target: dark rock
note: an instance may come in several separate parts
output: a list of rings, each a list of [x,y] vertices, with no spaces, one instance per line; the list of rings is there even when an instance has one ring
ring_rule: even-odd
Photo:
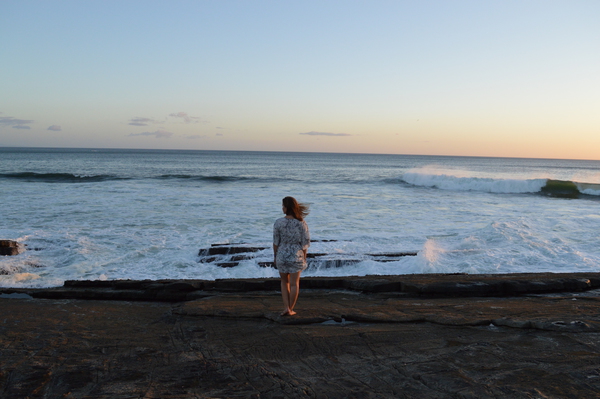
[[[174,291],[189,292],[198,290],[203,288],[202,282],[191,282],[180,281],[176,282],[170,283],[164,285],[164,290]]]
[[[130,281],[132,280],[127,280],[123,281],[119,280],[114,281],[102,280],[68,280],[63,283],[64,287],[89,288],[96,288],[94,287],[103,288],[110,288],[122,282]],[[142,282],[138,281],[134,282],[139,285]]]
[[[15,241],[11,240],[0,240],[0,256],[12,256],[17,255],[25,251],[25,246]]]
[[[483,282],[464,282],[459,281],[455,282],[447,282],[428,284],[420,287],[419,293],[423,295],[446,296],[498,296],[502,294],[502,283],[498,282],[489,283]]]
[[[220,267],[227,268],[235,267],[239,265],[239,262],[217,262],[219,263],[215,263],[215,265]]]
[[[233,261],[239,261],[253,259],[254,257],[255,256],[243,255],[234,255],[236,256],[232,256],[229,258]]]
[[[599,288],[600,273],[584,273],[562,274],[546,273],[542,274],[520,274],[518,279],[510,279],[515,275],[468,275],[456,274],[422,275],[321,277],[303,277],[300,282],[301,289],[323,290],[346,290],[365,293],[389,293],[395,296],[414,297],[438,297],[442,298],[465,297],[501,297],[525,295],[543,295],[553,293],[584,292]],[[223,279],[214,281],[204,280],[162,280],[70,281],[66,281],[63,287],[43,289],[24,289],[20,291],[37,298],[70,298],[159,301],[184,301],[209,295],[217,295],[222,292],[280,291],[280,281],[277,277],[265,279]]]
[[[386,279],[370,279],[366,280],[360,279],[350,280],[345,282],[344,287],[350,289],[358,291],[367,292],[400,292],[402,289],[402,283],[399,281],[390,281]]]
[[[187,300],[189,291],[162,290],[158,290],[153,297],[152,301],[153,300],[164,302],[182,302]]]
[[[179,281],[165,280],[154,281],[152,280],[117,280],[115,281],[65,281],[64,288],[40,290],[34,292],[34,296],[38,298],[46,297],[49,298],[73,298],[107,300],[155,301],[174,302],[190,300],[189,294],[203,289],[207,286],[204,281],[186,280]],[[203,296],[201,295],[192,295],[192,300]],[[65,290],[65,288],[70,288],[70,290]]]
[[[42,289],[28,292],[33,298],[54,299],[69,299],[92,300],[107,300],[130,301],[143,301],[154,300],[146,291],[132,290],[125,291],[108,289],[82,289],[72,288],[70,289],[62,288],[56,289]]]
[[[586,278],[580,278],[576,279],[565,279],[564,282],[564,286],[566,290],[571,291],[585,291],[590,289],[593,287],[592,282],[590,279]]]
[[[201,257],[199,261],[201,263],[212,263],[221,258],[218,256],[206,256],[198,255],[201,256]]]
[[[554,292],[559,292],[564,290],[572,292],[590,290],[593,286],[591,280],[586,278],[580,279],[572,278],[570,279],[536,280],[538,279],[529,280],[505,281],[503,289],[507,295],[532,294]]]
[[[203,397],[295,398],[398,397],[425,398],[595,398],[600,390],[600,376],[597,359],[600,352],[600,294],[597,290],[600,273],[544,274],[506,275],[423,275],[303,278],[295,317],[280,316],[281,302],[278,279],[119,281],[71,281],[56,289],[0,289],[0,305],[2,309],[0,371],[0,395],[3,399],[79,397],[102,398],[149,397],[169,399]],[[501,292],[502,297],[489,296],[489,292]],[[513,288],[518,296],[506,296]]]
[[[397,252],[393,253],[369,253],[365,255],[376,257],[380,257],[383,258],[388,257],[392,257],[396,258],[398,257],[413,256],[417,256],[419,252]]]
[[[151,280],[116,280],[113,284],[113,288],[119,290],[144,290],[150,287],[154,286],[163,287],[164,285]]]
[[[344,288],[346,284],[346,278],[322,277],[311,277],[309,278],[301,278],[301,289],[316,289],[335,290]]]
[[[201,249],[198,254],[200,263],[211,263],[220,267],[229,268],[238,266],[240,261],[255,259],[255,253],[268,249],[268,247],[245,245],[247,244],[212,244],[210,248]],[[347,255],[351,257],[340,258],[338,254],[308,252],[307,257],[308,269],[320,268],[318,269],[334,268],[338,268],[355,264],[365,260],[371,260],[379,262],[388,262],[397,261],[406,256],[416,256],[418,252],[403,252],[381,253]],[[262,267],[274,267],[273,262],[266,261],[262,261],[257,264]],[[336,240],[311,240],[312,242],[319,241],[323,241],[327,242]]]
[[[280,279],[264,279],[266,280],[258,279],[216,279],[212,288],[211,289],[221,291],[236,291],[240,292],[259,291],[270,291],[280,289]]]
[[[275,263],[273,262],[258,262],[258,265],[261,267],[270,267],[275,268]]]
[[[325,253],[317,253],[309,252],[308,251],[306,259],[310,259],[323,256],[327,256],[329,254]]]
[[[268,247],[239,246],[214,245],[209,248],[199,250],[198,256],[224,255],[228,255],[235,254],[251,252],[258,252],[267,249]]]

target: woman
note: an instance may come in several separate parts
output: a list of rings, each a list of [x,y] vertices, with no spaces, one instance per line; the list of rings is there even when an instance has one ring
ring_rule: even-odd
[[[273,230],[273,240],[274,262],[279,272],[281,279],[281,291],[284,307],[284,311],[280,314],[283,316],[296,314],[294,308],[298,298],[300,274],[307,267],[306,257],[308,248],[310,245],[309,229],[304,219],[309,213],[308,206],[297,202],[293,197],[285,197],[282,202],[282,208],[283,212],[286,216],[276,220]]]

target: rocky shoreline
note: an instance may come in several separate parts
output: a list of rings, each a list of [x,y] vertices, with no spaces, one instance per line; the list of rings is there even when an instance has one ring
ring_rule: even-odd
[[[567,398],[600,397],[600,273],[481,275],[419,275],[313,278],[303,278],[296,317],[279,317],[281,302],[277,279],[149,281],[69,281],[62,287],[43,289],[0,289],[0,397],[5,398],[39,397],[44,398],[288,398],[292,397],[345,398],[421,397],[426,398]]]

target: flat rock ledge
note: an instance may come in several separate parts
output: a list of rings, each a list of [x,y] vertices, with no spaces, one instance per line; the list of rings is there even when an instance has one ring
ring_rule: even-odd
[[[569,273],[563,274],[544,273],[538,274],[475,275],[451,274],[302,278],[297,317],[283,317],[279,315],[281,304],[278,279],[227,279],[211,281],[201,280],[164,280],[66,281],[63,287],[43,289],[0,289],[6,297],[18,295],[41,299],[105,300],[117,301],[142,301],[180,303],[175,311],[180,315],[225,318],[252,318],[265,319],[279,324],[356,323],[403,323],[428,322],[452,326],[485,326],[489,325],[555,331],[600,331],[600,316],[596,309],[600,302],[600,273]]]
[[[456,274],[423,274],[382,276],[378,275],[338,277],[309,277],[301,279],[301,290],[315,290],[319,291],[344,290],[366,294],[383,293],[395,296],[416,297],[499,297],[568,292],[583,292],[600,288],[600,273],[524,273],[522,274],[496,274],[478,275]],[[63,287],[43,289],[4,289],[3,293],[18,292],[27,294],[35,298],[58,299],[83,299],[178,302],[188,301],[230,293],[247,293],[261,291],[280,291],[280,281],[276,278],[260,279],[177,280],[70,280],[65,282]]]
[[[296,316],[280,316],[281,304],[278,279],[150,281],[68,281],[63,287],[48,289],[0,289],[0,395],[3,399],[40,398],[315,398],[319,399],[372,398],[518,398],[600,398],[600,276],[595,273],[554,274],[546,273],[501,275],[422,275],[322,278],[303,278]]]

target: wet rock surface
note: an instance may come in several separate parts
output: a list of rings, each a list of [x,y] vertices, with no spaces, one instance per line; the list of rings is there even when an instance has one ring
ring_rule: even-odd
[[[207,248],[200,249],[198,254],[200,263],[211,263],[217,266],[226,268],[235,267],[239,265],[241,261],[256,259],[258,253],[270,249],[270,247],[258,246],[241,243],[243,244],[213,244]],[[355,254],[342,254],[320,253],[309,252],[307,255],[308,270],[315,268],[338,268],[358,263],[362,261],[369,260],[377,262],[388,262],[397,261],[406,256],[416,256],[418,252],[407,251],[402,252],[375,253]],[[276,267],[272,261],[259,261],[258,265],[262,267]],[[329,242],[337,240],[311,240],[311,242]]]
[[[15,241],[9,240],[0,240],[0,256],[12,256],[17,255],[24,252],[25,248],[23,245]]]
[[[70,282],[57,290],[1,290],[4,299],[0,299],[0,398],[39,398],[283,398],[304,397],[327,398],[506,398],[591,398],[600,396],[600,297],[597,274],[371,276],[362,278],[304,279],[295,317],[279,317],[281,301],[276,280],[166,281],[94,281]],[[94,291],[120,293],[121,300],[80,300]],[[53,299],[35,299],[42,292],[72,292]],[[136,294],[154,292],[155,300],[139,301]],[[482,292],[481,284],[502,295],[474,295]],[[177,303],[169,292],[186,297]],[[460,294],[459,287],[467,289],[468,295]]]

